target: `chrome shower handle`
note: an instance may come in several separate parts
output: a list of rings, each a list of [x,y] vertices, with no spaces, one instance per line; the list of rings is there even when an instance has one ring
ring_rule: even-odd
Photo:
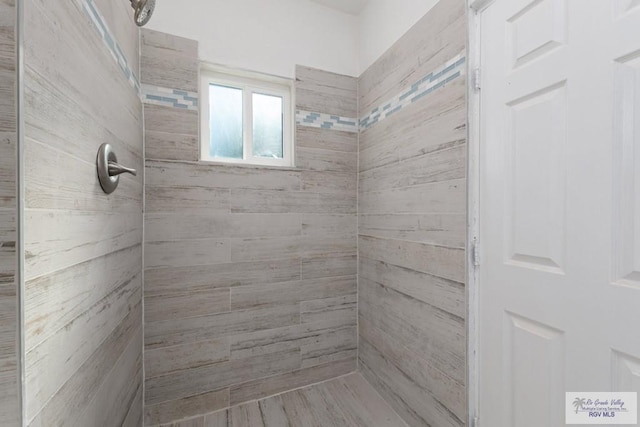
[[[137,172],[136,170],[132,168],[128,168],[117,163],[117,162],[113,161],[109,160],[111,161],[108,161],[108,173],[110,177],[121,175],[119,174],[128,173],[137,176]]]
[[[111,194],[118,186],[120,177],[119,175],[123,173],[129,173],[136,176],[138,172],[134,169],[125,167],[119,164],[116,156],[112,149],[111,145],[105,143],[100,146],[97,157],[97,174],[100,185],[106,194]]]

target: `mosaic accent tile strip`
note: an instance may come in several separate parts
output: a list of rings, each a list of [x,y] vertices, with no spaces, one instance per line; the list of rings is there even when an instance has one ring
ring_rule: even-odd
[[[140,84],[138,79],[132,70],[121,48],[106,23],[106,21],[98,9],[94,1],[95,0],[81,0],[83,9],[87,15],[92,21],[94,25],[112,56],[121,69],[125,77],[138,94],[140,94]]]
[[[406,106],[427,96],[466,73],[465,63],[466,59],[463,52],[448,61],[442,66],[416,82],[406,91],[390,99],[374,109],[366,116],[360,119],[359,124],[360,132],[389,117],[399,111]]]
[[[188,110],[197,111],[199,104],[199,97],[198,93],[143,84],[142,87],[142,99],[144,103],[176,108],[186,109]]]
[[[310,127],[336,130],[355,133],[358,133],[358,120],[355,118],[347,118],[334,115],[312,112],[301,110],[296,110],[296,123],[299,125]]]

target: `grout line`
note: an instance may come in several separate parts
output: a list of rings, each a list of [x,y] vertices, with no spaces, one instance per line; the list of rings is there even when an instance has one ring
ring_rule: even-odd
[[[357,156],[356,167],[356,236],[356,341],[356,368],[357,372],[360,372],[360,329],[359,317],[360,309],[359,305],[360,299],[360,257],[359,238],[360,210],[359,206],[360,190],[360,138],[362,134],[362,130],[359,126],[357,137],[356,152]],[[360,76],[356,80],[356,105],[358,118],[360,116],[360,102],[359,91]]]

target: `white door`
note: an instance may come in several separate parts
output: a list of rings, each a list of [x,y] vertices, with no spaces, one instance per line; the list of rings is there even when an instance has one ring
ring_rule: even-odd
[[[480,13],[481,37],[480,239],[479,326],[479,419],[482,427],[564,427],[565,391],[640,391],[640,0],[495,0]]]

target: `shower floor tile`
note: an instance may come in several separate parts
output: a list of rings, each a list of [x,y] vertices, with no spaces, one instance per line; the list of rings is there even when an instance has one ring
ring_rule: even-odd
[[[162,427],[301,427],[323,427],[327,426],[340,427],[354,426],[363,427],[406,427],[406,425],[387,403],[360,374],[355,373],[322,383],[234,407],[203,416],[171,424],[163,425]]]

